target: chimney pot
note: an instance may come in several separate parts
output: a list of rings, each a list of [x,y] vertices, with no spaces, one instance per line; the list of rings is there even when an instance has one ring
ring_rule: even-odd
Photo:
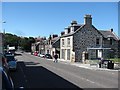
[[[76,25],[77,23],[77,21],[73,20],[72,22],[71,20],[71,25]]]
[[[61,36],[64,35],[65,32],[61,32]]]
[[[112,32],[113,32],[113,29],[109,30]]]

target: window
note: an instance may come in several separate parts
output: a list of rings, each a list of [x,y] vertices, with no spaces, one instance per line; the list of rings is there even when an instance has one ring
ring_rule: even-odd
[[[70,38],[67,38],[67,45],[70,46]]]
[[[62,49],[62,59],[65,59],[65,51],[66,50]]]
[[[62,40],[62,46],[64,46],[65,45],[64,40],[63,38]]]
[[[97,38],[96,41],[96,45],[99,45],[99,38]]]
[[[67,60],[70,60],[70,49],[68,49],[67,52]]]

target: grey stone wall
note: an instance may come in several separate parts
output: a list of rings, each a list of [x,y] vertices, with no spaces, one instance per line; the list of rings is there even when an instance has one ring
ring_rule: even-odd
[[[80,61],[81,63],[82,59],[82,53],[83,51],[87,51],[87,48],[96,47],[96,38],[101,37],[103,36],[94,28],[95,27],[88,25],[90,26],[86,25],[82,28],[82,29],[76,32],[73,36],[73,44],[74,48],[73,46],[75,53],[75,61]],[[95,53],[94,51],[93,53]]]
[[[53,44],[52,43],[53,48],[60,48],[60,39],[57,41]]]
[[[111,48],[111,50],[105,50],[104,56],[106,57],[104,58],[114,58],[118,57],[118,41],[113,39],[113,42],[111,46],[110,41],[111,40],[106,39],[102,40],[105,41],[103,43],[103,47],[106,48]],[[107,53],[107,54],[106,55],[106,53]]]
[[[113,39],[113,43],[114,44],[110,45],[110,40],[104,38],[102,34],[95,28],[93,27],[95,26],[90,25],[92,26],[88,25],[84,25],[84,27],[77,31],[73,36],[73,49],[75,52],[75,61],[78,62],[82,62],[82,55],[83,51],[87,51],[87,48],[99,48],[100,46],[106,48],[110,48],[113,50],[104,50],[103,56],[106,58],[110,57],[111,58],[117,57],[118,53],[118,41],[117,41]],[[96,50],[88,50],[88,55],[91,54],[90,56],[95,57],[96,57]],[[96,40],[97,38],[101,39],[98,41],[100,41],[99,43],[101,44],[97,45],[96,44]]]

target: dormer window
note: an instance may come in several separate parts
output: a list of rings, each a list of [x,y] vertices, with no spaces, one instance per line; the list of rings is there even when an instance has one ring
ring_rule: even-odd
[[[69,32],[73,33],[74,32],[74,28],[75,27],[71,26],[71,31]]]
[[[109,35],[107,36],[111,46],[113,43],[113,36]]]

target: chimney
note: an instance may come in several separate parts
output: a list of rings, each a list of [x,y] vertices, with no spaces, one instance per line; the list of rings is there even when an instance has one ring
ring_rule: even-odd
[[[77,27],[77,21],[73,20],[72,22],[71,20],[70,32],[71,33],[73,33],[75,28],[76,25]]]
[[[113,32],[113,29],[111,29],[110,32]]]
[[[70,28],[68,28],[68,33],[70,33]]]
[[[85,15],[84,20],[85,25],[92,25],[92,19],[91,15]]]
[[[57,34],[53,34],[52,38],[58,37],[58,35]]]
[[[77,25],[77,21],[73,20],[72,22],[71,20],[71,25],[74,26],[72,25]]]
[[[68,34],[68,28],[64,28],[65,32],[65,34]]]
[[[61,32],[61,36],[64,35],[65,32]]]

